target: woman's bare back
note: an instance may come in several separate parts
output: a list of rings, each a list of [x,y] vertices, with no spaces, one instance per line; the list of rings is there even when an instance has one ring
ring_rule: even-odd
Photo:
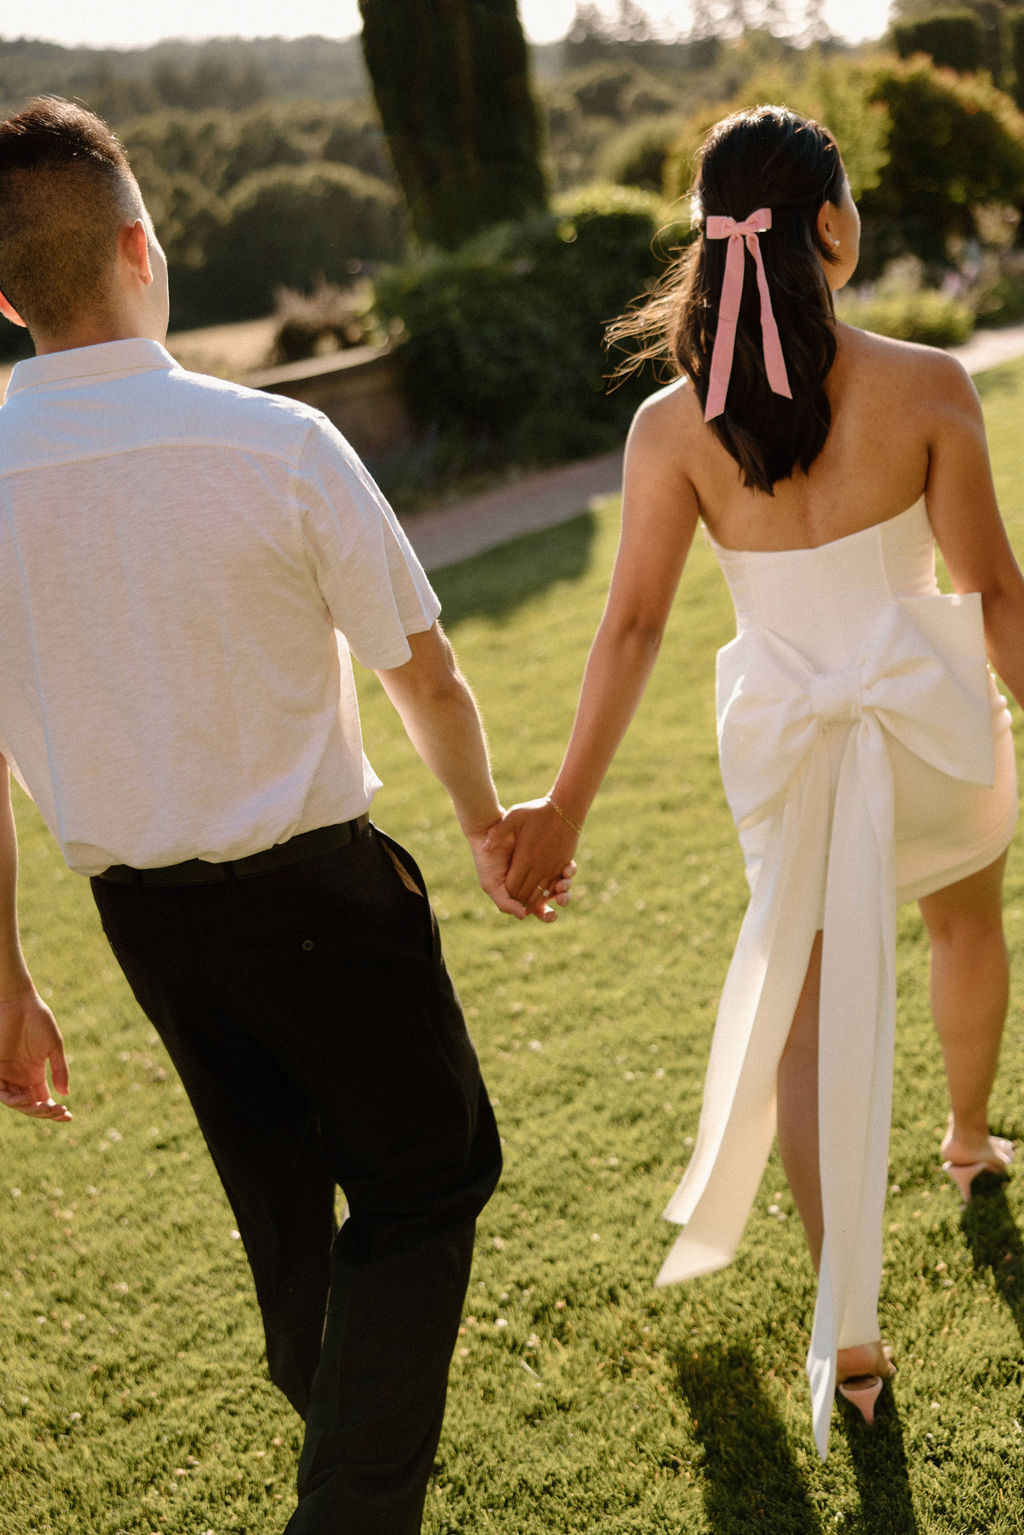
[[[651,403],[674,419],[671,435],[679,465],[698,496],[702,518],[716,541],[729,549],[778,550],[813,547],[856,532],[902,513],[928,491],[934,442],[966,381],[960,364],[935,349],[895,342],[840,324],[836,360],[826,382],[833,415],[824,448],[806,474],[797,469],[791,478],[777,482],[772,497],[744,487],[737,464],[703,420],[696,397],[688,380],[672,385]]]

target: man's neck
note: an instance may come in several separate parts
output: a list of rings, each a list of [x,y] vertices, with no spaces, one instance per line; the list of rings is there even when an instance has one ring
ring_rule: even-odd
[[[132,339],[145,339],[156,340],[163,344],[166,339],[166,334],[159,336],[146,334],[137,326],[87,323],[76,327],[58,336],[35,334],[33,340],[35,353],[40,356],[62,351],[103,344],[114,341]]]

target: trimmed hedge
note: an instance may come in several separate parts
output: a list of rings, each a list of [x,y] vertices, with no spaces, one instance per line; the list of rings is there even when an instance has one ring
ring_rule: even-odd
[[[320,279],[339,284],[348,283],[365,262],[392,260],[403,250],[403,211],[397,190],[352,168],[327,162],[313,162],[300,168],[280,167],[245,178],[225,200],[224,219],[210,235],[202,276],[208,300],[224,317],[250,317],[270,312],[279,287],[305,289]]]
[[[634,382],[609,392],[602,334],[607,323],[657,280],[662,266],[653,249],[663,204],[656,198],[626,188],[596,188],[563,199],[554,211],[522,223],[497,226],[453,254],[432,252],[381,274],[376,281],[376,308],[385,323],[401,322],[409,407],[423,430],[473,440],[481,456],[525,463],[552,461],[600,451],[616,442],[651,381]]]
[[[935,290],[923,290],[915,292],[878,294],[872,297],[842,294],[837,297],[837,314],[840,319],[859,328],[896,339],[942,347],[960,344],[969,339],[974,329],[974,315],[969,304]]]
[[[977,233],[976,210],[984,205],[1017,206],[1024,195],[1024,120],[1009,97],[995,88],[985,76],[958,77],[938,70],[919,58],[899,65],[882,60],[865,71],[868,101],[885,108],[890,124],[888,161],[875,187],[867,189],[859,201],[866,237],[862,245],[862,270],[882,269],[889,260],[910,251],[930,265],[946,262],[949,236]]]

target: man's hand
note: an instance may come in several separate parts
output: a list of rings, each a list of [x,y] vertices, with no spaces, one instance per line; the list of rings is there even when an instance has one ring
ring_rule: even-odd
[[[53,1091],[62,1097],[69,1093],[68,1070],[61,1033],[49,1009],[33,989],[9,1000],[0,1000],[0,1103],[32,1117],[66,1123],[72,1116],[67,1107],[53,1100],[47,1078],[48,1066],[52,1077]]]
[[[556,920],[557,912],[548,902],[553,899],[558,906],[568,906],[571,896],[571,884],[577,866],[569,859],[560,874],[546,885],[539,885],[519,900],[511,896],[506,885],[507,873],[514,845],[514,834],[503,834],[505,822],[503,817],[477,833],[466,833],[481,886],[500,910],[520,919],[531,915],[548,924]]]
[[[559,894],[565,887],[565,876],[575,873],[574,856],[579,836],[553,808],[547,799],[539,799],[512,807],[491,834],[489,842],[507,858],[504,879],[509,896],[531,906],[539,899],[542,905],[552,894],[560,904],[566,904],[568,896],[559,900]]]

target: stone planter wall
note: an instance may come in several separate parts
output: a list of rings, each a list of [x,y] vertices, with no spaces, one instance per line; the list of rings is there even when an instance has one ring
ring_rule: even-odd
[[[361,457],[376,461],[387,457],[410,440],[411,428],[401,386],[401,365],[392,351],[364,346],[252,373],[246,380],[249,386],[306,402],[321,410],[352,444]]]

